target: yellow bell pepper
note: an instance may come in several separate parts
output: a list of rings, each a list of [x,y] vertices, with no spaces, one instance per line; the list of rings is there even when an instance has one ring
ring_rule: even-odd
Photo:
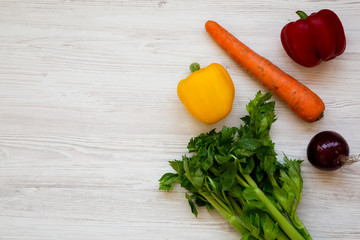
[[[213,63],[206,67],[201,69],[198,63],[193,63],[190,67],[191,73],[187,78],[180,81],[177,88],[177,94],[181,101],[192,116],[203,123],[210,124],[216,123],[226,117],[231,111],[235,93],[234,85],[230,76],[224,67],[217,63]]]

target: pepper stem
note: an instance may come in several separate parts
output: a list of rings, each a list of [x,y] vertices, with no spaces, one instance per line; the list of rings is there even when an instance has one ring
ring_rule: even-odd
[[[296,14],[302,19],[306,19],[308,16],[305,12],[299,10],[295,12],[297,13]]]
[[[200,70],[200,65],[197,63],[195,62],[191,64],[190,67],[189,66],[191,72],[194,72]]]

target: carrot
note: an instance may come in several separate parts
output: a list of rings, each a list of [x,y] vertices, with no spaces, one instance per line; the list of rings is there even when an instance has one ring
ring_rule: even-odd
[[[241,66],[261,83],[281,99],[302,119],[307,122],[313,122],[322,118],[325,106],[321,98],[294,78],[287,74],[267,59],[261,56],[252,50],[222,27],[214,21],[207,21],[205,25],[207,31],[214,40]]]

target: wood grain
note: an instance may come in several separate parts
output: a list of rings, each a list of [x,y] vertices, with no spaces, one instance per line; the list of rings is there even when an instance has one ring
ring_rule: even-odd
[[[216,20],[255,50],[307,85],[322,97],[326,105],[325,118],[313,124],[302,123],[280,100],[275,98],[278,118],[271,133],[280,156],[284,151],[289,157],[306,159],[306,145],[313,135],[322,130],[335,130],[347,138],[352,153],[360,153],[359,66],[360,56],[359,1],[353,1],[231,1],[181,1],[171,0],[149,1],[75,0],[41,1],[19,1],[1,0],[0,5],[0,167],[0,240],[41,239],[89,240],[94,239],[240,239],[239,235],[219,214],[201,209],[197,219],[192,215],[184,196],[184,190],[177,186],[170,194],[158,190],[158,178],[170,169],[167,161],[179,158],[185,153],[188,140],[199,133],[224,125],[235,126],[239,124],[239,118],[245,114],[245,105],[259,89],[266,90],[234,63],[212,40],[204,30],[204,22],[209,19]],[[302,165],[304,184],[303,198],[298,213],[315,240],[338,239],[360,240],[360,164],[355,164],[333,173],[319,172],[306,161]],[[296,19],[295,11],[301,9],[310,13],[324,8],[333,9],[344,23],[348,43],[346,51],[342,56],[311,69],[305,69],[292,62],[284,52],[279,40],[279,32],[286,23]],[[203,67],[215,61],[225,66],[234,80],[236,91],[234,107],[230,115],[220,123],[209,126],[199,123],[188,114],[176,96],[177,82],[189,74],[188,65],[197,60]]]

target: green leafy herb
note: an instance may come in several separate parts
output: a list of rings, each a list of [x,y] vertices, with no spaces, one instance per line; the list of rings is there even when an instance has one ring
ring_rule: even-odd
[[[264,239],[269,240],[279,239],[310,240],[310,235],[296,214],[297,207],[301,199],[303,184],[300,169],[301,160],[290,160],[285,155],[283,164],[277,161],[277,155],[269,133],[272,123],[277,120],[274,111],[275,103],[271,99],[271,93],[263,94],[259,91],[246,107],[248,114],[242,118],[243,124],[238,127],[224,127],[218,132],[214,129],[207,133],[203,133],[191,139],[188,144],[189,155],[184,155],[181,160],[170,161],[170,165],[176,173],[166,173],[160,179],[160,190],[171,191],[174,184],[178,183],[189,192],[185,195],[193,213],[197,216],[197,207],[206,206],[209,210],[215,209],[238,231],[242,234],[242,240]]]

